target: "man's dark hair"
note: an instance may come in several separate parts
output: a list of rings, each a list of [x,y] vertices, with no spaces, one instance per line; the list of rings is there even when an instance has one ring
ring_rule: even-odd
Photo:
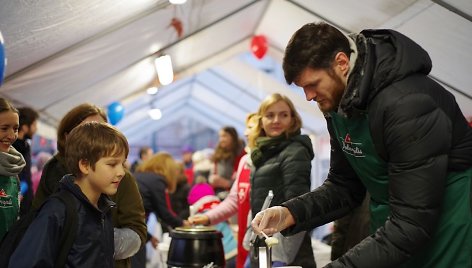
[[[295,32],[288,44],[286,48],[283,63],[284,76],[288,84],[293,83],[305,68],[309,67],[315,69],[326,69],[331,67],[333,59],[338,52],[344,52],[349,57],[352,51],[347,38],[343,33],[334,27],[324,22],[318,23],[310,23],[305,25]]]
[[[145,154],[151,149],[149,146],[144,146],[142,147],[141,147],[139,151],[139,156],[141,160]]]
[[[19,114],[19,123],[20,129],[22,125],[31,126],[39,117],[39,115],[37,111],[29,107],[20,107],[22,108],[18,108]]]

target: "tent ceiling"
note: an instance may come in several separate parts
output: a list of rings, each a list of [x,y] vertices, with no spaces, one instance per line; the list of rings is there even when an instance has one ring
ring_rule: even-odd
[[[307,22],[324,20],[335,24],[346,32],[356,32],[366,28],[392,28],[404,33],[424,47],[433,59],[432,77],[445,85],[456,97],[465,115],[472,116],[472,80],[468,66],[472,59],[469,49],[472,45],[472,3],[468,0],[453,1],[401,0],[363,0],[338,2],[325,0],[298,0],[288,1],[276,0],[248,1],[189,0],[182,6],[173,6],[166,0],[150,0],[14,1],[0,0],[0,29],[5,37],[8,60],[6,84],[0,89],[1,95],[11,99],[18,105],[27,105],[40,110],[42,122],[54,127],[63,115],[72,107],[86,101],[105,107],[113,101],[120,101],[125,107],[126,117],[118,124],[133,145],[148,144],[157,141],[178,147],[183,143],[195,140],[194,134],[217,130],[224,125],[233,125],[242,133],[245,115],[256,110],[261,99],[272,92],[282,92],[293,100],[301,113],[308,133],[320,133],[324,131],[324,121],[315,104],[306,102],[301,90],[285,84],[280,65],[284,48],[292,33]],[[153,65],[153,58],[162,53],[171,55],[176,76],[175,82],[160,89],[158,95],[150,96],[145,93],[147,87],[158,84]],[[251,37],[256,34],[265,34],[270,44],[268,55],[261,61],[256,60],[248,51]],[[153,122],[146,113],[152,107],[161,108],[164,118]],[[183,35],[180,39],[170,23],[173,17],[179,18],[183,25]],[[46,136],[48,127],[41,130]]]

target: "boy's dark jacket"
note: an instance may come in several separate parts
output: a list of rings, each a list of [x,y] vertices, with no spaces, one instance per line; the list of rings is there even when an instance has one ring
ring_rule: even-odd
[[[147,234],[147,228],[145,222],[145,214],[143,204],[135,178],[127,171],[121,182],[116,194],[110,197],[118,206],[112,210],[112,219],[115,228],[129,228],[136,232],[140,237],[142,245],[146,242]],[[60,179],[67,173],[64,162],[60,154],[56,154],[45,165],[37,191],[33,201],[33,208],[39,208],[49,195],[56,191]],[[130,258],[115,261],[115,267],[120,268],[131,267],[131,263]]]
[[[77,235],[68,256],[66,264],[67,267],[114,267],[114,248],[113,227],[111,219],[111,208],[116,204],[105,195],[101,196],[98,203],[99,209],[95,208],[88,200],[77,185],[74,184],[72,176],[65,176],[60,182],[60,191],[69,191],[74,197],[76,203],[78,216],[78,224]],[[60,200],[53,198],[49,198],[43,206],[35,219],[31,224],[17,248],[11,257],[9,267],[53,267],[58,253],[58,247],[65,218],[66,207]]]

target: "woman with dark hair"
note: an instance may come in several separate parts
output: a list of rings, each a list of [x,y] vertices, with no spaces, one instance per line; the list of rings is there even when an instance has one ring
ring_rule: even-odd
[[[239,137],[235,128],[230,126],[224,126],[219,132],[219,141],[211,160],[213,161],[214,165],[209,177],[209,182],[215,190],[215,192],[220,199],[224,199],[228,193],[233,181],[233,175],[236,171],[241,157],[245,154],[243,141]]]
[[[147,233],[143,205],[135,178],[127,171],[120,184],[116,194],[110,197],[117,205],[117,209],[112,209],[112,218],[114,227],[115,239],[115,267],[131,267],[130,257],[134,255],[145,242]],[[66,167],[64,158],[65,146],[68,134],[77,126],[83,123],[92,121],[103,122],[107,122],[107,117],[104,111],[96,105],[85,103],[77,106],[68,112],[62,119],[59,125],[57,133],[57,146],[58,152],[48,161],[44,167],[36,194],[33,201],[33,209],[39,208],[49,195],[57,191],[59,183],[63,176],[69,173]]]
[[[227,220],[232,216],[237,215],[238,228],[237,239],[237,248],[236,267],[241,268],[243,267],[249,252],[243,246],[243,242],[248,223],[248,215],[250,212],[250,203],[249,199],[250,185],[249,181],[252,164],[250,157],[250,150],[248,146],[244,149],[248,154],[244,155],[239,162],[237,171],[235,175],[235,180],[228,196],[220,204],[201,214],[195,215],[189,218],[189,222],[195,224],[214,225]],[[244,134],[247,138],[258,119],[255,112],[247,115],[245,123],[246,127]]]

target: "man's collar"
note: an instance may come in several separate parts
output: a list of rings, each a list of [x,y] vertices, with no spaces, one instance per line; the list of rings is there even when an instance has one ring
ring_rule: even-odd
[[[350,55],[349,64],[349,71],[347,77],[348,80],[353,69],[358,56],[358,50],[355,41],[357,35],[355,34],[351,34],[347,36],[346,36],[348,40],[352,51]]]

